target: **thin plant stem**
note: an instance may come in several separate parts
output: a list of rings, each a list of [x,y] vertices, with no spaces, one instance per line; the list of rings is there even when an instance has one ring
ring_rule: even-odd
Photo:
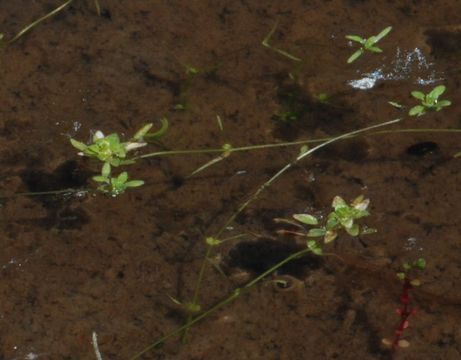
[[[170,338],[182,333],[192,326],[233,301],[241,295],[253,287],[266,277],[284,265],[293,260],[301,257],[312,251],[310,249],[306,248],[287,257],[256,277],[251,281],[241,288],[234,289],[230,295],[226,298],[200,314],[192,318],[189,322],[165,335],[152,344],[147,347],[137,354],[130,358],[130,360],[135,360],[137,359],[150,350],[160,345]]]
[[[400,119],[396,119],[389,121],[357,130],[343,134],[339,136],[331,138],[316,146],[297,156],[295,160],[289,163],[282,168],[274,175],[268,180],[259,187],[254,194],[237,209],[229,218],[223,227],[219,231],[216,237],[218,238],[221,234],[235,219],[246,207],[256,199],[257,199],[259,195],[277,179],[284,173],[299,161],[317,151],[317,150],[337,141],[363,133],[373,129],[394,124],[402,120]]]
[[[395,119],[390,121],[389,121],[343,134],[330,139],[302,153],[295,158],[295,160],[287,164],[268,180],[259,187],[245,202],[241,204],[220,229],[214,237],[218,239],[224,231],[247,206],[259,197],[259,195],[289,169],[298,162],[318,150],[330,144],[345,138],[369,131],[377,128],[394,124],[402,120],[400,119]],[[213,246],[207,245],[206,253],[201,265],[198,277],[196,283],[193,297],[192,304],[196,305],[198,302],[200,291],[209,257],[211,256]],[[190,315],[187,320],[186,324],[192,320]],[[188,329],[187,326],[184,334],[187,334]]]
[[[202,282],[204,275],[207,263],[209,262],[210,254],[211,256],[213,246],[209,245],[207,245],[207,249],[203,260],[201,264],[198,276],[199,281],[197,282],[198,286],[195,287],[192,302],[193,305],[197,305],[200,289],[200,285]],[[187,333],[189,329],[187,326],[182,336],[182,340],[183,344],[186,341]],[[193,315],[194,314],[190,313],[187,318],[186,324],[192,321]]]
[[[75,193],[84,192],[86,193],[94,191],[93,189],[84,189],[66,188],[68,189],[56,190],[47,191],[35,192],[25,192],[12,194],[11,196],[0,196],[0,199],[6,199],[15,197],[20,196],[40,196],[53,195],[57,195],[67,193]]]
[[[248,283],[242,288],[237,288],[225,299],[195,317],[189,316],[187,321],[184,325],[173,331],[165,335],[152,344],[147,347],[137,354],[133,356],[130,360],[135,360],[150,350],[160,345],[168,339],[182,333],[182,340],[184,340],[187,333],[191,326],[195,324],[237,298],[244,292],[250,289],[263,279],[290,261],[311,252],[310,248],[306,248],[287,257],[258,276]],[[357,135],[377,128],[394,124],[402,120],[400,119],[396,119],[357,130],[332,138],[313,148],[297,156],[295,160],[286,165],[256,190],[256,192],[235,211],[221,228],[215,237],[218,238],[224,231],[247,206],[252,202],[257,199],[261,192],[268,187],[286,171],[299,161],[310,155],[319,149],[332,143],[348,137]],[[196,284],[192,303],[197,304],[201,287],[208,259],[211,255],[213,246],[208,245],[206,253],[201,265],[198,277]]]
[[[277,21],[266,37],[265,37],[261,43],[262,45],[263,46],[281,55],[290,59],[291,60],[298,62],[302,62],[302,59],[299,58],[293,55],[286,51],[272,46],[269,42],[272,37],[278,26],[278,21]]]
[[[100,4],[98,0],[94,0],[95,8],[96,8],[96,12],[98,16],[101,16],[101,9]]]
[[[64,3],[47,14],[31,23],[16,34],[11,40],[7,41],[7,44],[10,44],[14,42],[31,30],[36,26],[47,19],[53,16],[61,11],[73,2],[73,0],[69,0]]]
[[[282,147],[286,147],[309,144],[321,143],[332,139],[332,137],[325,137],[327,138],[309,139],[301,140],[290,142],[267,144],[252,145],[232,148],[226,150],[228,153],[237,152],[257,150]],[[203,149],[181,150],[163,151],[148,153],[130,159],[134,161],[141,159],[144,159],[152,157],[167,156],[183,155],[217,153],[222,153],[225,151],[221,148],[213,148],[211,149]],[[357,136],[370,136],[394,133],[427,133],[425,132],[434,133],[457,133],[461,132],[461,129],[439,129],[424,128],[420,129],[404,129],[384,130],[372,132],[365,134],[350,135],[344,138],[353,138]]]
[[[322,143],[333,139],[331,136],[326,138],[312,139],[308,139],[291,142],[278,143],[268,144],[252,145],[233,148],[226,150],[228,153],[267,149],[272,148],[287,147],[308,144]],[[359,136],[371,136],[396,133],[461,133],[461,129],[441,129],[424,128],[420,129],[403,129],[383,130],[362,134],[350,135],[343,138],[345,139],[350,139]],[[225,151],[221,148],[215,148],[213,149],[204,149],[182,150],[162,151],[145,154],[129,159],[134,161],[151,157],[183,155],[217,153],[222,153]],[[68,192],[93,191],[92,189],[74,189],[70,188],[68,189],[40,192],[32,192],[16,193],[11,196],[3,197],[0,196],[0,199],[18,196],[54,195]],[[461,152],[453,156],[456,157],[461,156]],[[210,166],[211,164],[206,163]]]

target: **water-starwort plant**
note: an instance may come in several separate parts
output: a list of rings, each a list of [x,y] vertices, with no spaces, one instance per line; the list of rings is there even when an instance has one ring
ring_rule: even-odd
[[[439,111],[446,107],[451,105],[451,101],[447,100],[439,100],[439,97],[446,91],[446,87],[443,85],[439,85],[427,94],[425,94],[419,91],[412,91],[411,94],[413,97],[421,101],[421,104],[415,106],[410,109],[408,114],[411,116],[420,116],[424,115],[428,111]]]
[[[382,49],[375,45],[379,42],[379,41],[389,34],[393,27],[389,26],[384,29],[377,35],[369,37],[367,39],[357,35],[347,35],[346,38],[347,39],[358,43],[362,46],[350,56],[347,61],[348,65],[356,60],[367,51],[375,53],[381,53]]]
[[[93,135],[91,143],[88,145],[74,139],[70,139],[71,144],[79,151],[79,156],[85,156],[96,159],[102,162],[101,174],[93,177],[93,180],[99,183],[98,190],[115,196],[124,193],[127,189],[141,186],[145,183],[141,180],[128,180],[128,173],[125,171],[116,176],[112,176],[111,171],[111,167],[133,164],[139,158],[128,158],[129,152],[143,147],[150,142],[157,142],[159,138],[165,134],[168,128],[168,121],[161,118],[162,126],[157,132],[149,133],[154,124],[149,123],[140,128],[129,141],[122,142],[119,135],[116,132],[106,136],[99,130]]]
[[[400,297],[400,307],[396,309],[396,313],[400,316],[400,321],[395,329],[393,338],[386,338],[382,339],[382,343],[390,348],[393,354],[398,348],[405,348],[410,346],[410,342],[403,338],[405,330],[409,327],[409,318],[416,313],[416,312],[411,303],[410,293],[413,288],[421,285],[420,279],[415,276],[415,272],[426,269],[426,261],[424,258],[420,258],[413,262],[405,262],[402,267],[403,269],[396,274],[399,280],[402,281],[402,291]]]
[[[138,187],[143,185],[145,181],[139,180],[132,180],[128,181],[128,174],[126,171],[119,174],[118,176],[114,177],[111,176],[111,167],[110,163],[106,162],[103,166],[101,171],[101,175],[94,176],[93,180],[99,183],[98,190],[104,193],[108,193],[114,197],[123,193],[126,189]]]
[[[207,247],[206,252],[199,271],[192,299],[192,300],[185,303],[201,307],[199,296],[206,268],[213,251],[220,243],[220,238],[224,231],[230,226],[240,213],[244,211],[250,203],[256,200],[263,191],[269,187],[280,177],[300,161],[320,149],[338,141],[372,131],[380,127],[398,123],[402,119],[396,119],[339,135],[335,137],[322,140],[319,144],[309,149],[305,144],[294,160],[287,164],[266,181],[245,201],[240,205],[217,232],[214,236],[206,238],[204,241]],[[235,289],[227,298],[213,306],[207,310],[202,311],[195,315],[189,315],[184,325],[175,330],[166,334],[156,341],[129,359],[132,360],[139,359],[142,355],[154,348],[162,344],[169,338],[182,334],[183,341],[188,330],[195,324],[209,316],[211,314],[238,298],[241,294],[249,290],[269,275],[284,265],[309,253],[320,255],[324,255],[321,244],[312,239],[307,239],[305,248],[287,257],[249,282],[244,287]],[[144,157],[148,157],[161,155],[160,153],[146,154]],[[247,148],[233,148],[232,151],[240,151],[247,150]],[[222,153],[223,149],[215,149],[209,152],[218,152]],[[177,150],[174,154],[178,154]]]
[[[294,214],[293,218],[302,224],[315,227],[309,230],[306,235],[308,237],[323,237],[325,244],[335,240],[338,235],[339,231],[344,230],[351,236],[357,236],[376,232],[376,229],[361,226],[355,221],[369,215],[367,209],[370,203],[369,199],[365,199],[362,194],[356,198],[348,205],[342,197],[337,196],[333,199],[332,206],[334,210],[324,219],[310,214]]]

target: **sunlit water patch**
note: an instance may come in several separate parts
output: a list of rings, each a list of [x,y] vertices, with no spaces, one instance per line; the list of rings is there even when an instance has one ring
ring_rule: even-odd
[[[407,80],[415,76],[414,82],[420,85],[428,85],[443,80],[443,77],[435,71],[433,63],[428,62],[422,51],[418,48],[408,51],[404,51],[398,48],[394,59],[389,66],[384,65],[368,73],[361,74],[362,78],[348,81],[348,84],[352,87],[358,89],[367,90],[373,88],[379,80],[391,81],[402,80]]]

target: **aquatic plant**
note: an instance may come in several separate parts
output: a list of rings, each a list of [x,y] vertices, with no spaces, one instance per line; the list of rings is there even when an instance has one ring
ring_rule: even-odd
[[[148,351],[163,344],[169,338],[178,335],[183,334],[183,341],[185,335],[192,325],[207,317],[219,309],[230,303],[251,289],[268,276],[276,271],[288,263],[292,261],[303,257],[310,253],[318,256],[335,255],[333,254],[324,253],[322,245],[314,240],[306,240],[306,247],[299,251],[288,256],[259,275],[242,287],[233,290],[229,296],[209,309],[200,313],[200,305],[195,301],[186,305],[193,307],[195,314],[190,314],[187,321],[184,325],[161,338],[129,359],[134,360],[139,358]],[[368,207],[369,201],[362,196],[358,196],[352,203],[357,207],[359,212],[366,211],[362,209]],[[210,255],[210,249],[219,245],[223,242],[215,237],[207,237],[206,242],[209,247],[206,256]],[[293,215],[294,219],[302,217],[302,224],[308,223],[310,225],[315,222],[315,217],[305,214],[300,214],[303,216],[299,216]],[[342,197],[336,196],[332,203],[337,204]],[[200,275],[203,276],[205,261],[200,270]],[[351,210],[349,218],[354,218],[355,211]],[[281,219],[285,222],[294,225],[290,220]],[[347,203],[344,207],[340,205],[338,209],[348,207]],[[370,215],[361,213],[362,217]],[[338,211],[335,209],[330,215]],[[174,299],[175,303],[180,303]]]
[[[299,153],[293,161],[287,164],[259,187],[247,200],[243,202],[218,231],[215,235],[206,237],[204,241],[207,247],[205,255],[201,264],[193,295],[192,300],[184,303],[197,309],[202,308],[199,298],[202,284],[205,274],[206,267],[211,261],[214,249],[222,242],[220,239],[223,233],[237,217],[250,204],[257,199],[262,192],[269,187],[280,177],[300,161],[320,149],[338,141],[372,131],[378,128],[400,122],[400,118],[389,121],[346,133],[320,141],[314,141],[321,143],[310,149],[305,144],[301,149]],[[237,288],[225,299],[208,309],[194,314],[189,314],[184,325],[175,330],[166,334],[156,341],[129,359],[132,360],[138,359],[145,353],[162,344],[171,337],[182,335],[183,340],[191,327],[208,316],[236,299],[242,294],[248,291],[265,278],[284,265],[309,253],[317,255],[325,255],[321,244],[311,239],[307,239],[305,248],[287,257],[259,275],[251,281],[241,288]],[[338,201],[338,210],[340,213],[347,207],[359,207],[346,211],[349,216],[337,217],[344,220],[344,224],[348,225],[349,229],[354,229],[354,224],[356,219],[366,216],[365,213],[360,213],[360,217],[356,211],[365,211],[369,201],[359,197],[356,203],[353,201],[351,205],[341,206]],[[244,148],[234,148],[233,151],[239,151],[248,150],[250,147]],[[352,219],[352,224],[344,219]],[[219,152],[224,151],[220,148]]]
[[[120,143],[120,138],[118,134],[114,133],[106,136],[100,131],[96,131],[92,138],[92,143],[88,145],[71,138],[70,141],[72,145],[80,151],[78,154],[84,156],[95,158],[101,161],[106,162],[115,167],[122,165],[132,164],[134,161],[125,159],[129,151],[148,145],[142,139],[142,134],[138,137],[138,133],[142,132],[146,133],[151,128],[153,124],[147,124],[135,135],[131,141]]]
[[[126,171],[121,173],[115,177],[111,177],[111,166],[109,162],[105,162],[103,166],[101,171],[101,175],[93,176],[93,180],[101,184],[98,188],[98,190],[104,193],[108,193],[114,197],[123,193],[126,189],[138,187],[143,185],[145,181],[139,180],[132,180],[128,181],[128,174]]]
[[[347,61],[348,65],[356,60],[367,51],[375,53],[381,53],[382,49],[376,46],[377,43],[387,35],[392,29],[391,25],[384,29],[377,35],[367,38],[363,38],[357,35],[347,35],[346,38],[347,39],[358,43],[362,46],[350,56]]]
[[[415,106],[410,109],[408,114],[411,116],[420,116],[424,115],[428,111],[439,111],[446,107],[451,105],[451,101],[447,100],[439,100],[439,97],[445,92],[446,88],[444,85],[439,85],[427,94],[425,94],[419,91],[412,91],[411,94],[413,97],[421,101],[421,104]]]
[[[317,226],[309,230],[306,235],[308,237],[323,237],[325,243],[328,243],[337,238],[339,230],[344,230],[351,236],[355,236],[374,233],[376,229],[361,226],[355,221],[364,217],[369,216],[367,209],[370,203],[369,199],[365,199],[363,195],[361,195],[356,198],[348,205],[341,196],[337,196],[333,199],[332,206],[334,210],[328,214],[324,220],[324,224],[319,227],[319,217],[305,213],[301,214],[294,214],[293,218],[304,225]],[[285,219],[277,219],[281,220]]]
[[[92,138],[92,142],[88,145],[72,138],[70,140],[72,146],[79,150],[78,155],[93,158],[103,162],[100,175],[94,176],[93,180],[100,184],[97,189],[104,193],[108,193],[114,196],[121,194],[127,189],[141,186],[145,183],[141,180],[132,180],[128,181],[128,173],[125,171],[116,176],[111,176],[111,166],[115,167],[133,164],[139,158],[127,158],[129,152],[146,146],[150,142],[157,142],[159,138],[165,134],[168,128],[168,122],[166,118],[161,119],[162,125],[160,129],[153,133],[149,132],[154,125],[151,123],[145,124],[128,142],[121,142],[120,137],[116,132],[106,136],[100,130],[96,131]]]
[[[408,347],[410,344],[409,340],[403,339],[404,332],[409,327],[409,318],[417,312],[415,310],[411,305],[410,291],[415,287],[420,286],[421,282],[419,279],[413,276],[414,270],[424,270],[426,267],[426,262],[424,258],[420,258],[411,263],[407,262],[403,264],[403,270],[398,272],[396,275],[402,282],[402,291],[400,297],[400,307],[396,309],[396,313],[400,316],[400,320],[394,332],[394,338],[385,338],[381,340],[383,344],[390,347],[392,352],[395,352],[399,347],[404,348]]]
[[[332,203],[333,210],[325,217],[326,218],[305,213],[291,215],[297,222],[288,219],[280,218],[273,219],[277,223],[283,223],[295,226],[304,232],[286,230],[284,229],[277,231],[282,235],[289,234],[308,238],[317,237],[323,237],[324,243],[328,244],[337,238],[339,231],[343,230],[351,236],[356,237],[356,236],[375,233],[377,229],[361,226],[354,221],[370,215],[367,209],[370,203],[369,199],[365,199],[362,194],[352,201],[349,206],[340,196],[335,196]],[[308,239],[306,245],[315,255],[322,255],[322,247],[314,240]],[[305,225],[310,226],[318,226],[308,230],[305,229]],[[318,227],[320,222],[325,223]]]

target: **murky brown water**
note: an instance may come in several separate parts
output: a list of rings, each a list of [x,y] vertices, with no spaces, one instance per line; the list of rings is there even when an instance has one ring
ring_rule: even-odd
[[[96,330],[103,359],[127,359],[184,322],[167,296],[190,301],[205,248],[203,237],[216,232],[239,205],[265,181],[298,154],[298,147],[236,153],[192,178],[186,176],[213,157],[204,155],[164,157],[139,162],[129,169],[131,177],[146,180],[147,185],[113,199],[102,195],[17,196],[13,194],[92,186],[89,176],[98,168],[89,160],[78,157],[68,141],[69,135],[85,142],[93,130],[131,134],[143,124],[167,116],[172,127],[164,140],[167,149],[219,148],[225,143],[240,146],[331,136],[406,115],[388,104],[390,100],[412,107],[411,90],[429,91],[436,84],[445,84],[452,107],[417,118],[407,118],[393,128],[459,128],[461,107],[460,84],[461,4],[457,1],[228,1],[101,1],[103,16],[96,16],[92,1],[76,1],[68,8],[1,52],[0,123],[0,227],[0,359],[95,359],[90,335]],[[258,234],[227,243],[217,251],[230,278],[208,268],[201,298],[204,309],[226,296],[245,279],[238,269],[255,275],[297,248],[288,238],[277,238],[272,219],[310,209],[327,210],[335,194],[351,199],[363,192],[372,201],[372,216],[366,221],[380,232],[357,240],[342,236],[328,249],[343,258],[304,259],[283,270],[301,281],[298,291],[277,291],[270,279],[192,328],[185,345],[173,339],[143,359],[389,359],[380,339],[391,336],[400,318],[396,315],[401,285],[394,276],[403,262],[424,256],[429,264],[421,277],[422,285],[411,292],[417,311],[403,337],[411,344],[393,355],[399,359],[461,359],[461,293],[458,282],[461,275],[460,208],[461,160],[451,156],[461,150],[459,134],[420,132],[369,136],[340,142],[297,164],[250,205],[223,235]],[[58,1],[0,1],[0,30],[8,38],[35,19],[57,7]],[[367,54],[349,66],[345,62],[354,50],[343,37],[348,34],[373,35],[391,24],[395,28],[380,44],[384,54]],[[300,65],[260,45],[277,20],[279,24],[271,43],[304,60]],[[294,108],[299,119],[289,124],[277,123],[273,117]],[[186,66],[206,70],[187,85]],[[322,92],[330,95],[330,104],[321,104],[314,98]],[[188,102],[186,111],[173,110],[179,102]],[[224,132],[219,129],[215,116],[221,116]]]

